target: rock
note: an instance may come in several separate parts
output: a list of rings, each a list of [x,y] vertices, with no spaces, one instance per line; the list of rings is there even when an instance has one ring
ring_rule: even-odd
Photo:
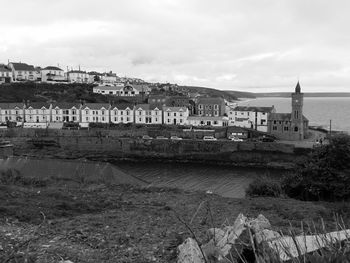
[[[252,231],[254,233],[255,233],[259,232],[263,230],[271,227],[271,225],[269,221],[266,217],[261,214],[255,219],[249,220],[248,220],[246,224]]]
[[[197,243],[194,239],[190,238],[187,238],[178,248],[179,252],[178,257],[178,263],[205,263],[202,253]]]
[[[210,240],[204,247],[206,251],[206,257],[209,258],[215,256],[219,261],[224,259],[229,253],[233,245],[242,233],[246,228],[245,225],[247,218],[243,214],[239,214],[235,221],[233,226],[226,226],[223,230],[215,228],[215,236],[214,233],[214,229],[209,230],[209,235],[210,233],[213,238],[212,244]],[[217,249],[212,248],[213,244]]]
[[[254,236],[257,243],[258,244],[259,244],[264,241],[271,241],[278,238],[281,238],[281,235],[277,232],[272,230],[264,229],[261,231],[257,232]]]
[[[315,251],[334,243],[343,241],[348,239],[350,235],[350,229],[347,230],[337,231],[319,235],[301,235],[293,237],[289,236],[284,236],[273,240],[267,241],[267,243],[271,249],[275,251],[282,261],[286,261],[299,256],[299,252],[302,255]]]

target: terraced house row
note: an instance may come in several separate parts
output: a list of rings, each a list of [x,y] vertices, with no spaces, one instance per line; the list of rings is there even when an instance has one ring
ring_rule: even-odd
[[[221,116],[189,116],[189,109],[186,107],[170,107],[148,104],[126,104],[90,103],[79,104],[81,103],[46,103],[31,102],[27,103],[0,103],[0,122],[4,124],[10,122],[16,123],[17,126],[42,128],[51,126],[55,126],[51,124],[61,124],[68,122],[79,123],[81,127],[88,127],[90,123],[117,123],[156,124],[178,125],[211,126],[227,126],[228,118]]]

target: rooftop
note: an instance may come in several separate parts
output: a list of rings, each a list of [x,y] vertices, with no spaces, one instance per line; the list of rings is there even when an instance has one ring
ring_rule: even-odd
[[[63,70],[57,67],[53,66],[48,66],[43,69],[41,70],[54,70],[63,71]]]
[[[251,106],[238,106],[233,109],[235,111],[249,111],[266,112],[272,112],[274,108],[274,106],[270,107]]]
[[[21,63],[11,62],[11,63],[16,71],[35,71],[35,69],[33,65],[29,65],[25,63]]]

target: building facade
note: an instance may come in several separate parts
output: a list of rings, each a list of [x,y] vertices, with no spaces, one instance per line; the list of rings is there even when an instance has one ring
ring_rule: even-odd
[[[139,104],[135,106],[135,123],[138,124],[162,124],[163,122],[162,115],[162,108],[158,106],[150,104]]]
[[[25,117],[24,119],[26,123],[47,123],[51,122],[51,104],[45,103],[33,102],[35,103],[28,103],[25,108]]]
[[[53,81],[57,82],[61,82],[66,81],[66,78],[63,70],[57,67],[52,66],[48,66],[41,70],[41,81],[44,82]]]
[[[268,122],[268,132],[280,139],[285,140],[294,140],[292,141],[302,140],[306,138],[308,131],[308,120],[303,114],[303,99],[304,95],[301,92],[301,88],[299,82],[298,82],[295,89],[295,92],[291,94],[291,100],[292,108],[291,113],[271,113]]]
[[[81,104],[73,103],[56,103],[52,105],[52,122],[75,122],[77,123],[81,122],[81,109],[82,105]]]
[[[266,107],[244,106],[236,106],[238,107],[228,109],[230,110],[227,113],[229,120],[229,126],[236,126],[248,128],[253,129],[264,132],[267,132],[268,128],[268,119],[270,114],[276,112],[274,106],[270,107]]]
[[[1,64],[0,67],[0,84],[4,83],[8,83],[12,82],[13,78],[13,74],[11,68],[8,67],[8,66]]]
[[[218,117],[212,116],[189,116],[187,119],[187,123],[188,125],[197,126],[210,126],[217,127],[224,126],[228,126],[228,119],[227,117],[219,116]]]
[[[201,97],[197,99],[196,106],[196,114],[199,116],[203,116],[210,117],[210,116],[214,117],[223,116],[225,113],[225,103],[223,99],[221,98],[217,98]]]
[[[67,72],[67,78],[68,82],[75,83],[89,83],[90,80],[89,75],[87,72],[79,70],[72,70]]]
[[[110,121],[110,111],[111,105],[107,103],[85,103],[81,108],[81,123],[87,123],[85,124],[92,123],[109,123]]]
[[[25,116],[25,112],[24,111],[25,107],[25,103],[0,103],[0,123],[15,122],[17,122],[17,124],[23,124]]]
[[[33,65],[29,65],[25,63],[20,63],[10,62],[9,65],[10,69],[11,67],[12,73],[13,81],[35,81],[37,80],[36,75],[36,71]]]
[[[185,125],[189,116],[189,111],[187,107],[163,107],[163,116],[164,124],[171,125]]]
[[[131,104],[113,104],[110,111],[110,119],[111,123],[116,123],[114,124],[122,123],[126,124],[129,123],[133,123],[134,121],[134,106]]]

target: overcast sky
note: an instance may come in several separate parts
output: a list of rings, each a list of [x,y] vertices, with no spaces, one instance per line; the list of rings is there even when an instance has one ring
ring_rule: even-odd
[[[195,85],[223,89],[265,92],[270,91],[291,91],[299,78],[304,92],[323,91],[350,91],[350,1],[344,0],[212,0],[103,0],[96,1],[83,0],[0,0],[0,62],[20,61],[39,66],[58,65],[66,71],[67,67],[77,69],[80,64],[82,70],[113,71],[120,76],[138,77],[153,82],[168,82],[189,85]]]

